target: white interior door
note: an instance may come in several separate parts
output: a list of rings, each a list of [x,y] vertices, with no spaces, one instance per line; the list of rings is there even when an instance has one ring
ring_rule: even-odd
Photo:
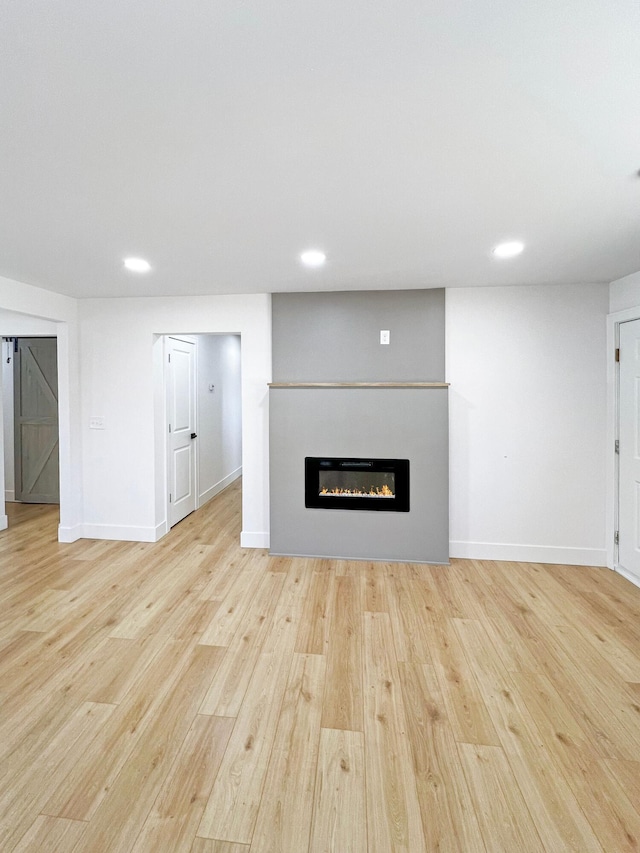
[[[620,323],[619,418],[619,501],[618,534],[619,538],[618,563],[626,572],[640,580],[640,320]]]
[[[195,343],[169,336],[166,340],[167,376],[167,397],[169,458],[168,462],[169,476],[169,525],[173,526],[196,508],[196,423],[195,356]]]

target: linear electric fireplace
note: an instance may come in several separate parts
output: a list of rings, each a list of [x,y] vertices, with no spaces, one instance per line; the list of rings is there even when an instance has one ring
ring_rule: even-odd
[[[409,459],[340,458],[305,457],[305,507],[312,508],[409,512]]]

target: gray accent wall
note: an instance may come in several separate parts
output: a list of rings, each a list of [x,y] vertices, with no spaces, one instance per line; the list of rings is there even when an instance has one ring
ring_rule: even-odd
[[[374,560],[448,563],[449,543],[448,514],[448,396],[446,388],[326,388],[272,388],[270,394],[271,431],[270,437],[271,553]],[[304,461],[306,456],[395,458],[408,458],[410,462],[410,511],[406,513],[312,509],[305,508]]]
[[[302,293],[282,293],[272,295],[273,353],[273,377],[276,382],[295,381],[445,381],[444,335],[445,331],[445,289],[427,290]],[[380,345],[380,330],[390,330],[390,345]]]
[[[272,387],[270,391],[270,541],[271,553],[339,558],[447,563],[449,555],[448,494],[448,388],[322,388]],[[273,382],[444,382],[444,290],[413,291],[273,294]],[[304,459],[308,456],[410,459],[410,512],[305,508]],[[380,345],[380,330],[390,331],[390,345]]]

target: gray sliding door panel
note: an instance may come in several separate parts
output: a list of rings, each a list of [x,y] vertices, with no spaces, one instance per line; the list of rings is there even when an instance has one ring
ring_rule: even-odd
[[[14,360],[15,477],[15,496],[18,501],[36,503],[59,503],[58,389],[57,374],[57,340],[53,338],[18,338]]]

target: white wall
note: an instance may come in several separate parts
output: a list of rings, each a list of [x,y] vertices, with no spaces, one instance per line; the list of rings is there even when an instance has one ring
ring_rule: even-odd
[[[81,439],[79,428],[80,397],[77,300],[6,278],[0,276],[0,336],[53,334],[57,337],[58,347],[59,439],[60,465],[60,521],[58,533],[60,541],[72,541],[78,537],[82,510]],[[0,492],[0,530],[6,525],[4,490]],[[4,439],[1,435],[0,468],[4,469]],[[0,474],[4,483],[4,470]]]
[[[242,390],[243,546],[266,547],[268,543],[268,446],[267,385],[271,378],[271,345],[270,296],[259,295],[81,300],[79,308],[81,325],[83,472],[84,517],[83,536],[154,541],[168,529],[166,515],[166,441],[164,422],[162,335],[174,333],[191,334],[241,334]],[[88,428],[90,416],[105,417],[105,430],[94,430]]]
[[[640,271],[610,283],[609,304],[609,311],[612,313],[640,306]]]
[[[450,458],[451,556],[605,565],[606,347],[607,284],[570,286],[467,288],[447,290],[447,379],[450,383]]]
[[[198,411],[197,420],[198,442],[198,489],[200,506],[217,494],[241,474],[242,468],[241,377],[241,338],[237,335],[200,335],[196,337],[197,347],[197,391]]]
[[[0,310],[0,335],[7,337],[56,336],[57,330],[57,326],[56,322],[47,320],[37,317],[28,316],[5,310]]]

